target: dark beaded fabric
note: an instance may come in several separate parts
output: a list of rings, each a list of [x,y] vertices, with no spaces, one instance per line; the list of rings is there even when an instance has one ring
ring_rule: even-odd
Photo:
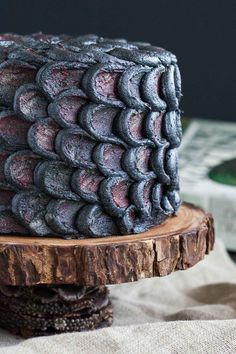
[[[181,141],[181,126],[179,104],[181,93],[181,80],[176,58],[172,53],[146,43],[134,42],[130,43],[123,39],[107,39],[92,35],[75,37],[38,34],[24,36],[9,34],[0,35],[0,203],[0,233],[46,236],[60,236],[66,238],[93,237],[142,232],[164,221],[166,217],[176,214],[180,205],[177,150]]]
[[[74,285],[62,285],[58,286],[41,285],[37,286],[25,287],[9,286],[0,286],[0,307],[1,311],[0,320],[0,326],[12,332],[12,333],[26,337],[56,334],[68,332],[89,330],[106,327],[111,325],[113,320],[113,311],[108,294],[108,290],[105,286],[97,287],[85,287]]]

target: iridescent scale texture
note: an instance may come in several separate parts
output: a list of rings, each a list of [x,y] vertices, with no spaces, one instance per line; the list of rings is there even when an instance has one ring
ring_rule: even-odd
[[[181,113],[179,109],[181,94],[181,79],[175,55],[159,47],[140,42],[128,42],[124,39],[108,39],[90,35],[76,37],[47,35],[39,33],[25,36],[10,34],[0,35],[0,229],[2,234],[16,234],[46,236],[59,236],[65,238],[94,237],[143,232],[153,226],[161,223],[168,217],[176,214],[180,205],[177,149],[181,142]]]

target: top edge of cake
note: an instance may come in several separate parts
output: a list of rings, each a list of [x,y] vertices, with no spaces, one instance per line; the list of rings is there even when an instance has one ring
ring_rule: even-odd
[[[133,41],[128,41],[122,38],[109,39],[92,34],[78,36],[60,35],[54,35],[39,33],[24,35],[20,35],[12,33],[0,34],[0,43],[1,61],[7,59],[17,59],[37,64],[41,64],[53,61],[60,61],[83,62],[93,64],[97,62],[111,62],[123,65],[127,64],[131,62],[137,64],[155,67],[161,65],[168,66],[177,62],[176,56],[170,52],[160,47],[151,45],[150,43]]]

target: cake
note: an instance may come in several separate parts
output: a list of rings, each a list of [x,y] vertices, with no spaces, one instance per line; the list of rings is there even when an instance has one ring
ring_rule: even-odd
[[[140,42],[129,42],[124,39],[107,39],[92,35],[74,37],[63,35],[58,36],[39,34],[28,35],[4,34],[0,37],[0,233],[7,234],[62,237],[67,238],[96,237],[139,233],[161,223],[167,218],[176,214],[180,205],[177,150],[181,141],[181,113],[179,107],[181,95],[181,79],[175,55],[159,47]]]

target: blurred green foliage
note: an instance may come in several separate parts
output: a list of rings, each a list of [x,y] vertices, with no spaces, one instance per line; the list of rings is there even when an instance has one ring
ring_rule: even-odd
[[[184,133],[191,122],[190,118],[186,117],[183,117],[182,120],[182,125],[183,133]]]
[[[217,182],[230,185],[236,186],[236,158],[228,161],[225,161],[219,165],[214,167],[209,173],[209,178]]]

